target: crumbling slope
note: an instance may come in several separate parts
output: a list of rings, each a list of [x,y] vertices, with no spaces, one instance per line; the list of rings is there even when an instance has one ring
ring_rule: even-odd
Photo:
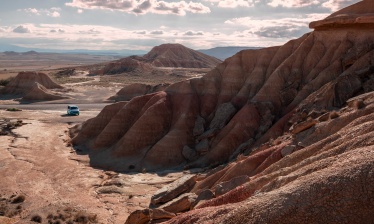
[[[171,85],[164,91],[132,99],[115,114],[107,117],[105,127],[100,133],[84,138],[78,134],[79,144],[90,146],[91,164],[123,171],[133,170],[137,171],[176,168],[208,167],[228,162],[241,153],[249,153],[252,149],[280,136],[289,131],[296,132],[312,127],[316,122],[303,120],[306,114],[313,112],[319,115],[343,106],[348,99],[359,94],[372,91],[374,67],[374,30],[351,26],[339,27],[334,29],[318,30],[291,41],[282,46],[256,50],[243,51],[228,59],[201,78],[189,80]],[[301,122],[297,127],[289,128],[296,122]],[[357,4],[372,4],[368,0]],[[74,138],[73,143],[78,144]]]

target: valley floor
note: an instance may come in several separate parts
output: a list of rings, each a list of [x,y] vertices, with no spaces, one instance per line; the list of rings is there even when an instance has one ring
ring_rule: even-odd
[[[99,111],[88,111],[77,117],[70,117],[64,116],[65,111],[47,110],[38,111],[26,110],[15,112],[0,110],[0,125],[4,126],[8,123],[23,123],[18,127],[11,130],[11,134],[0,137],[0,214],[0,222],[14,223],[20,220],[24,223],[39,217],[45,222],[49,219],[78,220],[77,216],[84,214],[86,219],[95,220],[99,223],[124,223],[129,214],[134,210],[148,207],[151,195],[163,185],[179,178],[184,173],[146,174],[120,174],[93,168],[89,166],[89,159],[87,155],[78,155],[69,144],[68,128],[72,125],[97,115]],[[4,216],[12,217],[10,220]]]

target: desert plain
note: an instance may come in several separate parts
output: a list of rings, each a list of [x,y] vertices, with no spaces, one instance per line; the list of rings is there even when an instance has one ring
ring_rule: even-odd
[[[136,83],[149,84],[180,81],[190,77],[183,75],[162,75],[155,79],[148,76],[119,75],[105,76],[89,76],[89,66],[114,59],[106,56],[74,55],[53,54],[54,61],[50,54],[34,53],[34,57],[18,55],[11,57],[1,56],[0,80],[16,77],[19,72],[26,71],[35,71],[47,73],[57,82],[64,86],[64,93],[72,98],[62,100],[20,103],[17,99],[1,98],[0,103],[0,126],[6,130],[7,125],[19,123],[10,129],[8,134],[0,135],[0,178],[0,223],[26,223],[36,217],[41,217],[42,222],[53,221],[83,223],[124,223],[131,212],[148,207],[151,195],[164,185],[174,181],[183,176],[184,172],[169,171],[149,173],[120,173],[94,168],[89,165],[89,158],[87,154],[81,153],[72,147],[68,129],[96,116],[103,108],[112,101],[107,99],[127,84]],[[68,116],[66,112],[68,104],[75,104],[79,106],[81,112],[79,116]],[[76,70],[73,75],[66,77],[53,76],[62,71],[68,71],[72,69]],[[13,199],[19,197],[25,197],[22,202],[14,203]],[[194,75],[197,69],[189,69],[188,72]],[[6,111],[10,108],[16,108],[20,111]],[[176,69],[184,74],[185,69]],[[207,69],[197,72],[198,76]],[[15,218],[4,218],[10,216]],[[64,61],[59,60],[63,57]]]

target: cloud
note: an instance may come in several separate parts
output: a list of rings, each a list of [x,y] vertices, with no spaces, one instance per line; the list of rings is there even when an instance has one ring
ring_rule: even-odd
[[[248,28],[247,32],[256,35],[260,37],[277,38],[296,38],[309,31],[308,26],[309,22],[319,20],[324,18],[329,14],[310,14],[303,17],[295,17],[275,19],[258,19],[247,17],[236,18],[229,20],[225,21],[225,24],[236,26],[243,26]]]
[[[61,8],[53,7],[54,8],[46,9],[39,9],[33,8],[21,9],[17,11],[23,11],[31,14],[38,15],[38,16],[45,15],[51,17],[59,17],[61,16],[59,12],[60,10],[61,12]]]
[[[25,12],[37,15],[40,15],[39,11],[35,8],[27,8],[29,9],[24,9]]]
[[[316,5],[321,4],[320,1],[321,0],[273,0],[267,4],[272,7],[280,7],[278,6],[292,8],[305,7],[313,5]]]
[[[325,2],[321,5],[324,7],[331,9],[331,11],[336,11],[340,9],[350,5],[354,3],[359,2],[359,0],[330,0]]]
[[[64,33],[65,31],[61,29],[55,30],[57,29],[53,29],[49,31],[51,32],[49,33],[58,33],[56,32],[60,33]]]
[[[331,10],[332,11],[336,11],[342,8],[350,5],[360,1],[361,0],[271,0],[268,4],[269,6],[274,7],[298,8],[305,7],[313,6],[317,6],[327,8]]]
[[[78,32],[81,34],[91,34],[89,35],[101,34],[101,31],[100,31],[95,28],[92,28],[88,30],[82,30]]]
[[[31,32],[28,27],[26,27],[21,25],[19,26],[14,29],[13,28],[13,32],[18,33],[29,33]]]
[[[229,8],[246,7],[253,7],[255,3],[259,2],[261,0],[222,0],[204,0],[206,1],[217,4],[218,7],[225,8]]]
[[[144,31],[137,31],[133,32],[136,34],[140,34],[144,35],[148,32]]]
[[[200,36],[204,35],[204,33],[200,31],[196,32],[192,31],[188,31],[184,33],[184,35],[189,36]]]
[[[161,35],[165,33],[161,30],[154,30],[156,31],[151,31],[150,34],[157,35]]]
[[[82,9],[78,9],[77,11],[79,14],[83,13],[83,10]]]
[[[52,12],[51,12],[47,14],[48,16],[58,18],[56,17],[60,17],[60,13],[56,11]]]
[[[201,3],[195,2],[191,2],[179,1],[175,2],[152,0],[121,0],[123,1],[115,0],[105,0],[107,1],[99,0],[71,0],[72,2],[65,3],[66,6],[75,7],[82,9],[92,9],[113,10],[137,14],[155,13],[156,14],[173,14],[183,16],[188,12],[193,13],[210,13],[210,9]]]

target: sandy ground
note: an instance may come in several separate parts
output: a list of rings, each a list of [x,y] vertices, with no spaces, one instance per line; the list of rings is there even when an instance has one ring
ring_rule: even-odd
[[[16,120],[21,118],[23,125],[13,130],[14,136],[0,136],[0,198],[8,198],[14,195],[23,195],[25,199],[19,209],[19,213],[13,217],[13,221],[22,220],[18,223],[24,223],[36,215],[40,216],[45,221],[48,214],[52,214],[66,208],[72,208],[96,215],[99,223],[123,223],[131,212],[137,209],[148,207],[151,195],[164,184],[171,182],[181,177],[184,173],[145,174],[141,173],[135,174],[122,174],[95,169],[89,166],[89,159],[87,155],[78,155],[69,145],[68,128],[75,124],[97,115],[100,111],[89,111],[77,117],[64,116],[65,111],[32,111],[8,112],[0,109],[0,119]]]

